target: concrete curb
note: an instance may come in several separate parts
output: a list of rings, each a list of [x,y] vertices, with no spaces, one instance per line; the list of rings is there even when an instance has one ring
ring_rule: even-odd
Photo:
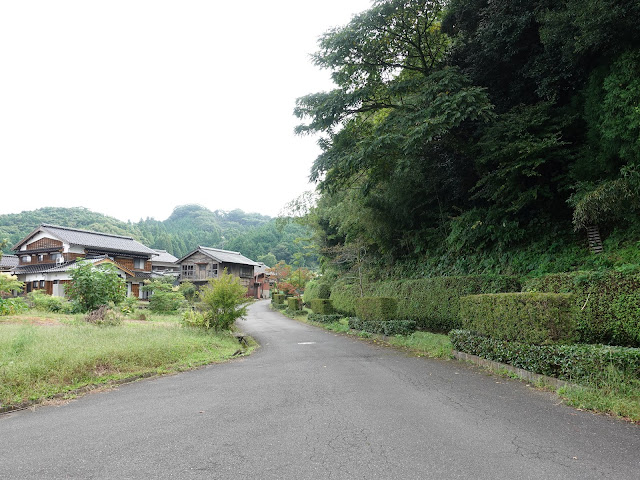
[[[521,379],[532,383],[536,383],[540,382],[552,386],[557,389],[563,387],[578,387],[578,385],[552,377],[534,373],[514,366],[485,359],[478,356],[453,350],[452,354],[457,360],[469,362],[481,366],[486,367],[492,370],[506,370],[509,372],[514,374]]]

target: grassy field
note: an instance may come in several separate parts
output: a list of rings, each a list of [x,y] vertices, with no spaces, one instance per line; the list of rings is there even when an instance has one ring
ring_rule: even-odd
[[[152,374],[172,373],[228,359],[239,350],[239,345],[233,334],[207,332],[202,330],[182,327],[178,316],[151,315],[144,321],[130,319],[118,326],[97,326],[85,323],[80,316],[30,312],[23,315],[0,317],[0,407],[40,401],[65,392],[71,394],[82,387],[105,385],[119,380]]]

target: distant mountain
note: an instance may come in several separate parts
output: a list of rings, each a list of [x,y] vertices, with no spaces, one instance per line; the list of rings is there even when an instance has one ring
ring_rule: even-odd
[[[11,254],[11,247],[27,235],[41,223],[47,223],[108,233],[131,236],[149,247],[166,250],[179,258],[185,255],[200,245],[239,251],[244,255],[255,260],[272,253],[277,259],[291,263],[294,254],[303,251],[306,242],[298,240],[309,236],[309,232],[302,226],[292,223],[282,228],[278,228],[274,218],[254,213],[246,213],[241,210],[224,211],[220,210],[212,211],[199,205],[184,205],[176,207],[170,217],[163,221],[148,218],[137,223],[126,222],[82,208],[63,208],[47,207],[18,214],[0,215],[0,241],[7,238],[8,242],[3,251]]]

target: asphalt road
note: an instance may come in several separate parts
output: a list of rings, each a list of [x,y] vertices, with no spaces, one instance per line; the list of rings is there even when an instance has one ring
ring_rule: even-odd
[[[76,478],[81,479],[185,478],[228,479],[573,479],[640,479],[640,427],[563,406],[554,395],[533,389],[522,382],[490,376],[457,362],[425,359],[307,326],[270,311],[265,301],[252,305],[248,320],[240,326],[263,346],[251,356],[177,375],[136,382],[105,393],[89,395],[62,406],[50,406],[0,416],[0,479]]]

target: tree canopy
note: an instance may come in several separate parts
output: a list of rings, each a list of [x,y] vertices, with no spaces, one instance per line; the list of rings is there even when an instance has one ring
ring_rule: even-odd
[[[640,3],[629,0],[532,0],[376,0],[370,8],[341,27],[330,29],[320,38],[313,62],[330,72],[336,88],[298,98],[294,112],[300,120],[297,133],[317,135],[322,150],[311,169],[310,178],[317,183],[320,198],[308,217],[328,263],[344,257],[346,251],[367,251],[386,263],[419,257],[433,267],[433,273],[515,269],[523,272],[532,266],[496,260],[492,266],[468,260],[469,255],[490,252],[494,259],[514,258],[514,252],[534,248],[541,253],[562,245],[571,250],[582,242],[584,228],[593,224],[626,240],[640,228],[637,216],[640,198]]]

